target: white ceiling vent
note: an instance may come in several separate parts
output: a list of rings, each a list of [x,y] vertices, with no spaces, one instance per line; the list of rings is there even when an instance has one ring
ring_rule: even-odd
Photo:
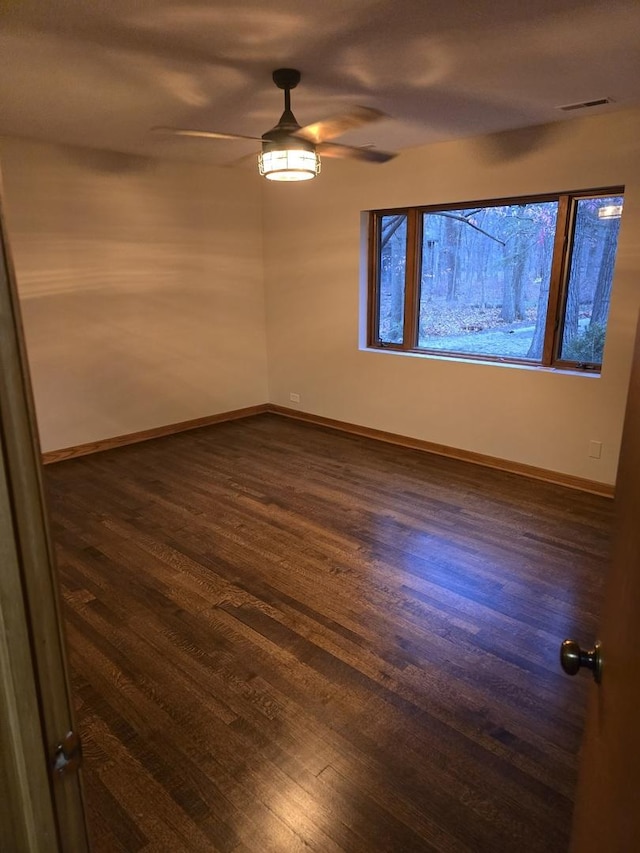
[[[563,111],[571,111],[585,109],[609,104],[614,102],[612,98],[606,97],[587,101],[560,106],[556,108]]]

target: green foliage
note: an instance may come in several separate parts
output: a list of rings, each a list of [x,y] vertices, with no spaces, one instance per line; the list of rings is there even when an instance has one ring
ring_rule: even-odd
[[[600,364],[602,361],[606,330],[604,326],[597,324],[593,324],[588,326],[585,331],[566,343],[563,348],[562,355],[563,359],[579,362]]]

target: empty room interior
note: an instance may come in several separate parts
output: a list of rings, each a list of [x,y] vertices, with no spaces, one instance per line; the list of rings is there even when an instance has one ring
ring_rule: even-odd
[[[53,545],[73,730],[83,745],[80,768],[59,758],[50,788],[53,836],[18,830],[6,850],[258,853],[537,853],[633,851],[633,828],[608,817],[612,846],[592,847],[573,810],[592,811],[584,734],[609,684],[598,651],[618,514],[617,485],[633,452],[624,432],[640,302],[640,9],[636,2],[417,2],[202,2],[6,3],[0,13],[2,218],[10,281],[17,291],[33,401],[46,515],[43,533]],[[59,790],[77,785],[81,831],[70,841]],[[582,647],[576,677],[559,652],[565,638]],[[38,622],[25,580],[25,619],[35,648]],[[47,690],[37,688],[39,719],[47,719]],[[43,737],[42,762],[55,745]]]

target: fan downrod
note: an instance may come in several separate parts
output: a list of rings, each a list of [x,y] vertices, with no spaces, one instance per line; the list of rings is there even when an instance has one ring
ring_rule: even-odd
[[[299,70],[287,68],[273,70],[272,78],[277,87],[286,91],[293,89],[297,86],[301,78],[301,74]]]

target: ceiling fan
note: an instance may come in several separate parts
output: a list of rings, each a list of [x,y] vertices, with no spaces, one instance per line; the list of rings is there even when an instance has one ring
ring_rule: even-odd
[[[372,108],[357,106],[347,112],[301,127],[291,110],[290,92],[297,86],[301,78],[300,70],[282,68],[274,71],[272,77],[276,86],[284,91],[284,110],[277,124],[260,137],[212,131],[165,127],[158,127],[153,130],[181,136],[233,140],[256,140],[262,142],[262,149],[258,157],[259,173],[268,179],[278,181],[298,181],[314,178],[320,171],[320,155],[331,157],[350,158],[372,163],[385,163],[397,154],[364,147],[349,146],[329,141],[343,133],[384,117],[384,113]]]

